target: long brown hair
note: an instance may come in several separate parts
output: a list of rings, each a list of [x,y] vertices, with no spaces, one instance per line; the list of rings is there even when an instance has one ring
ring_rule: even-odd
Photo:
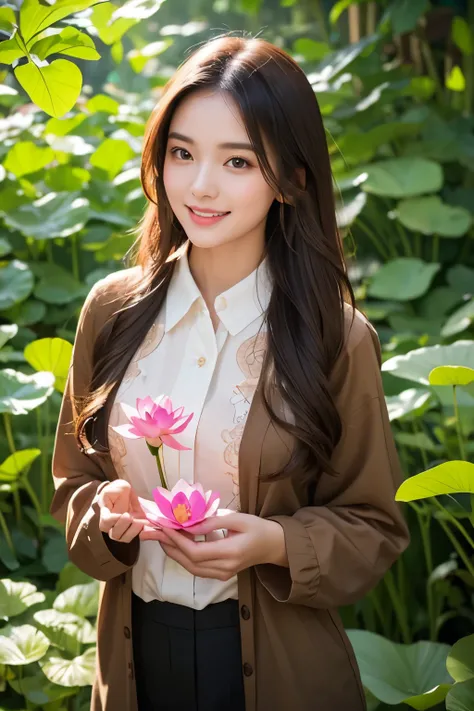
[[[262,390],[265,406],[272,420],[295,436],[297,445],[288,466],[274,476],[286,476],[295,471],[313,477],[322,471],[334,473],[330,463],[331,454],[341,435],[341,421],[330,392],[329,375],[344,343],[344,302],[348,300],[355,309],[354,295],[347,276],[341,239],[337,230],[331,170],[323,124],[316,97],[304,73],[288,54],[262,39],[226,35],[207,42],[187,59],[168,83],[147,125],[144,144],[141,175],[143,188],[149,203],[140,225],[133,263],[143,268],[143,279],[129,289],[125,305],[114,318],[112,327],[105,324],[94,343],[92,379],[75,423],[76,438],[82,443],[86,422],[93,420],[95,430],[105,432],[103,406],[119,385],[132,358],[161,309],[176,263],[171,257],[187,239],[171,210],[163,185],[163,167],[171,118],[179,103],[192,92],[206,87],[228,93],[237,104],[265,179],[286,201],[274,201],[269,210],[266,225],[266,252],[273,283],[272,295],[267,312],[268,348],[262,371]],[[294,422],[290,423],[274,410],[274,392],[279,393],[292,413]],[[277,175],[273,172],[264,149],[264,136],[277,158]],[[304,186],[298,177],[304,168]]]

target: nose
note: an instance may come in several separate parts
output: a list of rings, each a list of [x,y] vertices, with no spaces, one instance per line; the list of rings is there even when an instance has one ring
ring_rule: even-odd
[[[196,163],[196,170],[191,188],[192,193],[197,199],[208,198],[216,198],[218,194],[218,188],[216,178],[211,165],[207,163],[202,163],[199,167]]]

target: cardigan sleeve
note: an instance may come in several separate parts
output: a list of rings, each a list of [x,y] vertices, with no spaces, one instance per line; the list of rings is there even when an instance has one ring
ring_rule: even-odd
[[[128,543],[113,541],[99,529],[100,512],[97,502],[98,496],[104,487],[109,483],[97,461],[79,448],[74,436],[73,421],[76,414],[73,398],[83,394],[91,376],[92,368],[92,351],[96,330],[95,323],[101,289],[105,279],[95,284],[85,301],[79,317],[71,361],[60,411],[53,450],[52,469],[55,491],[49,511],[58,521],[65,523],[66,543],[70,560],[85,573],[96,579],[106,581],[125,572],[137,561],[139,547],[139,537]]]
[[[403,480],[385,402],[380,371],[380,346],[376,332],[364,319],[355,345],[349,345],[335,368],[335,402],[342,419],[343,431],[342,436],[332,455],[331,462],[338,475],[332,476],[324,473],[318,482],[311,505],[302,507],[292,515],[268,516],[283,527],[289,568],[268,564],[256,566],[257,578],[276,600],[319,608],[332,608],[350,604],[361,598],[377,584],[409,543],[409,532],[399,504],[395,500],[395,491]]]

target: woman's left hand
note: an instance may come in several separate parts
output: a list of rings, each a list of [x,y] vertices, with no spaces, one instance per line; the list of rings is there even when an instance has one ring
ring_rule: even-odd
[[[204,578],[213,578],[226,582],[242,570],[258,564],[269,563],[288,567],[288,562],[283,528],[276,522],[247,514],[230,512],[223,515],[212,517],[195,526],[188,528],[187,531],[168,529],[149,531],[143,531],[140,535],[140,540],[158,540],[166,554],[177,562],[193,575]],[[227,536],[218,540],[196,542],[193,537],[198,534],[207,534],[220,529],[227,529]]]

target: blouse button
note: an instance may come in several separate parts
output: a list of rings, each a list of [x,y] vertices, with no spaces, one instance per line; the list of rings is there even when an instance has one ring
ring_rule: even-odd
[[[221,311],[225,309],[227,305],[226,299],[223,297],[219,297],[217,300],[215,308],[216,308],[216,311]]]
[[[201,356],[201,357],[198,358],[197,363],[199,367],[202,367],[206,362],[206,358]]]
[[[248,663],[244,663],[243,666],[243,670],[244,674],[246,677],[250,677],[253,673],[253,667]]]

